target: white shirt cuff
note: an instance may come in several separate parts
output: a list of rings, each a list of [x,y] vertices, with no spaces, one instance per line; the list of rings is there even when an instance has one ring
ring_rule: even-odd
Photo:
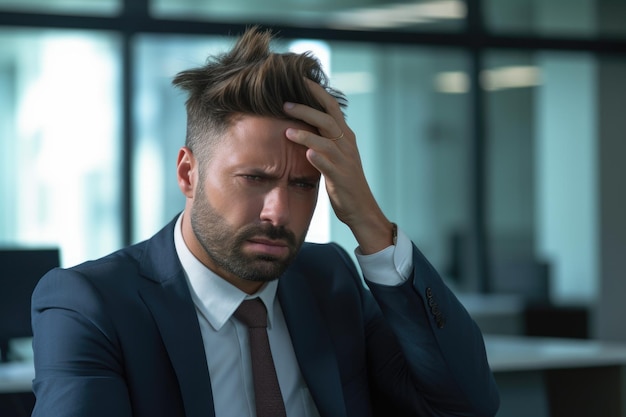
[[[396,245],[392,245],[376,253],[368,255],[363,255],[358,247],[355,250],[355,255],[366,280],[376,284],[391,286],[396,286],[401,284],[409,278],[413,270],[412,253],[412,244],[409,238],[398,228],[397,242]]]

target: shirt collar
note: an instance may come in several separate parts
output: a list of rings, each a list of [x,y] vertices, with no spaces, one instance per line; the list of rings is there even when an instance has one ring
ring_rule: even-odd
[[[184,241],[182,234],[182,218],[185,213],[181,213],[176,222],[174,233],[174,241],[177,254],[184,270],[194,303],[201,313],[215,330],[219,331],[224,324],[228,321],[244,299],[260,298],[266,306],[268,317],[268,329],[273,325],[274,309],[278,280],[274,280],[267,283],[255,294],[249,295],[231,284],[202,264],[191,252]]]

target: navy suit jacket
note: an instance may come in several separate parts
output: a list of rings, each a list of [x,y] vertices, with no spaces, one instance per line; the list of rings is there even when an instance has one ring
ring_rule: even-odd
[[[399,288],[371,284],[366,290],[351,258],[335,244],[305,244],[294,262],[279,279],[278,294],[300,368],[321,416],[340,417],[447,415],[494,416],[498,406],[498,393],[486,359],[482,335],[465,310],[415,247],[413,276]],[[149,240],[116,252],[104,258],[67,269],[54,269],[44,276],[33,294],[32,305],[36,377],[33,383],[36,401],[33,417],[178,417],[214,417],[211,384],[199,324],[182,267],[175,252],[172,222]]]

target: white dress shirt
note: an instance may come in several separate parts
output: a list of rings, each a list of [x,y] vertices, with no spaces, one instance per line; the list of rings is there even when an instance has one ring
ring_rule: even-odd
[[[176,250],[186,275],[199,320],[211,382],[216,417],[256,417],[253,382],[248,341],[248,328],[231,317],[244,299],[260,298],[266,306],[268,314],[268,337],[274,358],[280,358],[275,364],[278,379],[288,416],[319,417],[315,404],[300,371],[280,304],[276,295],[278,280],[266,283],[255,295],[248,295],[223,279],[204,266],[190,251],[184,242],[181,230],[182,213],[177,220],[174,236]],[[407,279],[412,269],[412,248],[410,240],[399,230],[397,244],[372,255],[361,255],[358,249],[354,252],[367,280],[385,285],[396,285]]]

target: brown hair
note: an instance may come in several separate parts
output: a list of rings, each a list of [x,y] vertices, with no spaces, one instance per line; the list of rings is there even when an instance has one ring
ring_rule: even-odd
[[[321,68],[319,61],[309,52],[301,54],[289,53],[274,53],[269,50],[273,35],[268,31],[262,31],[259,27],[255,26],[246,30],[229,52],[209,58],[204,66],[179,72],[173,81],[174,85],[188,92],[188,98],[186,102],[187,118],[186,145],[195,153],[205,153],[216,140],[221,137],[232,121],[238,115],[245,114],[288,119],[283,110],[283,104],[287,101],[304,104],[324,112],[322,106],[309,90],[305,81],[305,77],[319,84],[338,100],[341,106],[345,107],[347,103],[344,94],[329,87],[328,78]]]

